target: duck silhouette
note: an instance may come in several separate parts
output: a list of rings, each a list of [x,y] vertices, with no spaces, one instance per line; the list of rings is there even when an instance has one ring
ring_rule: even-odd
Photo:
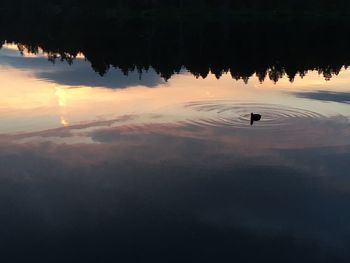
[[[251,114],[250,124],[252,125],[255,123],[253,122],[260,121],[262,116],[260,114],[256,114],[252,113]]]

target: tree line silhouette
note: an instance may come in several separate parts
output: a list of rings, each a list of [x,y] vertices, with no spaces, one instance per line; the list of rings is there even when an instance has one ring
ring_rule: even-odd
[[[121,12],[132,11],[146,11],[158,9],[162,11],[173,9],[178,11],[199,10],[203,11],[207,9],[220,9],[238,11],[242,11],[246,13],[265,12],[277,12],[293,14],[314,13],[314,14],[327,13],[350,14],[350,4],[348,0],[192,0],[190,1],[180,0],[87,0],[18,0],[16,1],[5,1],[0,9],[5,10],[17,10],[17,12],[39,12],[51,15],[63,13],[73,13],[77,14],[82,13],[91,15],[99,13],[105,15],[110,15],[114,12],[123,11]]]
[[[202,20],[134,18],[125,20],[103,19],[97,20],[64,18],[43,20],[37,17],[29,20],[24,17],[8,23],[4,18],[0,24],[0,45],[9,42],[18,43],[20,49],[36,54],[42,48],[52,62],[59,59],[72,63],[78,54],[82,53],[97,73],[103,76],[112,67],[120,68],[125,74],[136,70],[141,73],[152,67],[166,80],[184,68],[197,77],[206,77],[211,71],[218,79],[224,73],[229,72],[234,79],[243,79],[246,83],[252,75],[256,74],[261,82],[268,78],[276,82],[285,75],[292,81],[298,75],[303,76],[310,70],[316,70],[327,79],[339,73],[342,68],[350,64],[349,40],[350,25],[346,20],[336,19],[314,19],[289,17],[274,19],[232,19]]]

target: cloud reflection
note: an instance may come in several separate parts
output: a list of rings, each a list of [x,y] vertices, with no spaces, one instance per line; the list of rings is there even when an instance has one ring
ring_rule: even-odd
[[[350,153],[348,126],[338,122],[337,118],[313,121],[313,125],[303,126],[304,133],[281,131],[277,133],[255,129],[245,130],[224,126],[209,126],[198,128],[192,124],[146,125],[133,126],[106,122],[76,126],[27,135],[12,135],[12,141],[27,137],[27,142],[11,143],[8,138],[0,146],[0,200],[11,200],[11,208],[4,202],[0,203],[2,214],[0,221],[1,239],[17,243],[17,249],[34,251],[40,240],[46,239],[39,250],[50,253],[58,246],[65,251],[73,245],[72,255],[81,255],[76,249],[80,247],[92,249],[91,255],[107,259],[111,252],[107,247],[113,244],[113,252],[117,251],[122,259],[137,261],[135,254],[128,250],[132,242],[132,251],[145,251],[143,255],[162,263],[163,256],[176,249],[178,255],[186,254],[192,261],[202,257],[202,263],[215,258],[227,258],[232,251],[236,255],[254,254],[247,259],[266,257],[276,262],[281,259],[286,262],[298,252],[302,262],[321,262],[325,255],[330,255],[339,262],[345,262],[349,255],[350,215],[348,207],[350,200],[350,180],[344,173]],[[67,140],[76,136],[80,138],[75,144],[68,144]],[[81,140],[84,136],[98,143],[91,143]]]
[[[30,57],[24,57],[20,56],[18,51],[4,47],[0,52],[1,57],[0,66],[8,66],[24,70],[30,70],[36,78],[56,83],[60,85],[73,86],[99,87],[114,88],[126,88],[132,86],[139,86],[154,87],[165,82],[153,69],[151,69],[143,73],[142,78],[138,72],[131,72],[126,76],[120,69],[111,69],[106,75],[102,77],[94,73],[88,62],[83,59],[76,59],[72,65],[68,66],[66,62],[56,61],[55,64],[49,62],[47,58],[42,56]]]
[[[336,102],[341,103],[350,104],[350,93],[348,92],[327,91],[322,91],[320,90],[318,91],[292,93],[296,96],[300,98],[304,98],[328,102]]]

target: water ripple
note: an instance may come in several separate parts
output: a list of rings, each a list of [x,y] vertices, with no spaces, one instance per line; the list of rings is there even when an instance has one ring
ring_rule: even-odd
[[[262,115],[262,119],[258,122],[254,123],[254,127],[261,129],[267,129],[298,128],[297,126],[298,122],[307,121],[318,120],[326,117],[313,111],[281,105],[252,103],[231,101],[206,101],[204,102],[195,102],[186,104],[185,107],[189,109],[204,113],[206,116],[195,120],[188,120],[189,123],[196,125],[206,125],[218,127],[219,126],[230,126],[236,128],[251,128],[250,121],[251,113],[257,113]]]

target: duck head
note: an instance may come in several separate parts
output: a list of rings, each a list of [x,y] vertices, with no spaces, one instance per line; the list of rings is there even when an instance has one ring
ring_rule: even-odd
[[[260,121],[262,116],[259,114],[257,114],[251,113],[251,118],[250,123],[252,126],[255,121]]]

